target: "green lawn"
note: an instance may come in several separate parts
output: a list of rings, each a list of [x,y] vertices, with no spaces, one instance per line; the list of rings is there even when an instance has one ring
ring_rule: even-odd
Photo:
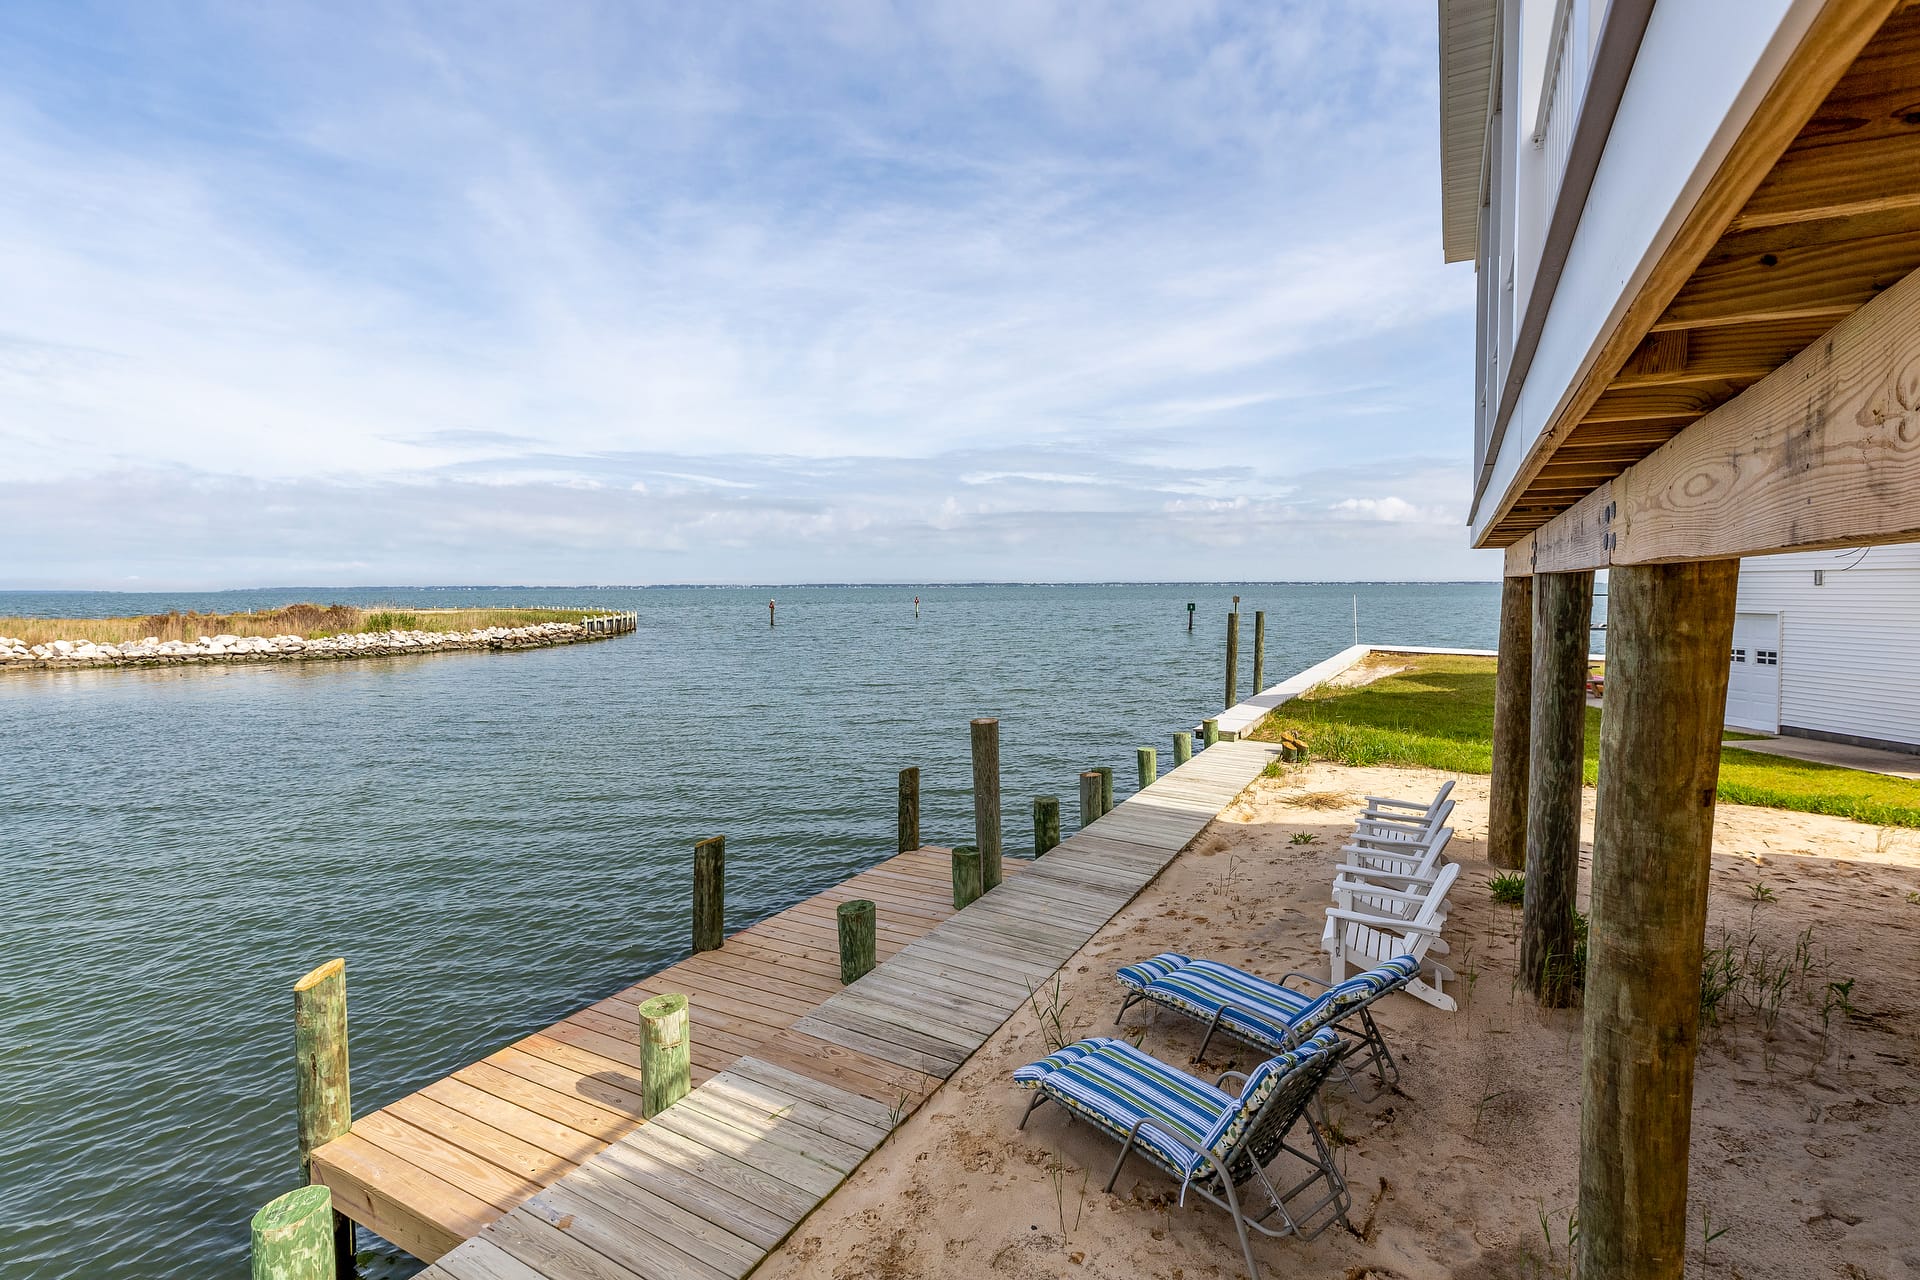
[[[1320,687],[1274,711],[1252,736],[1270,740],[1286,729],[1306,737],[1314,757],[1348,764],[1425,766],[1460,773],[1490,773],[1494,680],[1492,659],[1435,655],[1403,659],[1411,668],[1357,688]],[[1723,801],[1839,816],[1877,825],[1920,827],[1920,782],[1730,748],[1722,750],[1718,796]],[[1601,710],[1588,709],[1585,781],[1596,782]]]

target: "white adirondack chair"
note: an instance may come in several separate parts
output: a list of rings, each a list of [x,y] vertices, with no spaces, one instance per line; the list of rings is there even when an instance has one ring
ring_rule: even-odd
[[[1397,849],[1351,846],[1342,849],[1348,860],[1335,866],[1334,898],[1338,904],[1344,892],[1369,909],[1377,908],[1405,918],[1412,918],[1403,907],[1417,908],[1426,891],[1449,863],[1444,854],[1454,829],[1442,828],[1426,842],[1400,842]],[[1372,890],[1395,890],[1421,897],[1373,897]]]
[[[1416,825],[1426,822],[1447,799],[1454,785],[1453,779],[1443,784],[1432,800],[1428,802],[1411,801],[1389,797],[1366,796],[1362,819],[1386,823]]]
[[[1419,977],[1407,985],[1407,992],[1442,1010],[1454,1011],[1458,1004],[1443,991],[1443,982],[1456,976],[1446,965],[1429,957],[1447,955],[1448,947],[1440,935],[1446,919],[1446,897],[1459,873],[1458,863],[1442,867],[1430,884],[1403,891],[1368,889],[1369,896],[1385,896],[1399,904],[1406,914],[1396,914],[1366,907],[1354,893],[1336,894],[1336,905],[1327,910],[1327,922],[1322,941],[1330,960],[1330,981],[1336,984],[1346,979],[1349,962],[1361,969],[1369,968],[1404,953],[1414,956],[1434,976],[1431,984]]]
[[[1353,838],[1354,843],[1375,843],[1389,845],[1428,838],[1445,824],[1456,804],[1449,799],[1437,807],[1431,814],[1417,822],[1372,819],[1363,815],[1357,822]]]

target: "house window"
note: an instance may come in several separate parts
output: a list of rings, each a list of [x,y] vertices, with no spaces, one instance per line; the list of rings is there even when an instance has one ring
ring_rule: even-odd
[[[1759,665],[1778,665],[1778,652],[1772,650],[1756,649],[1755,654],[1755,662]]]
[[[1743,648],[1733,648],[1731,659],[1733,663],[1745,663],[1746,659],[1746,650]]]

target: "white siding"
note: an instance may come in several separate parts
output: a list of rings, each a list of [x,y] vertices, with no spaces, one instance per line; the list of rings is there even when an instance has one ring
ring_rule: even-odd
[[[1810,552],[1750,559],[1742,562],[1737,607],[1740,612],[1778,612],[1781,616],[1781,725],[1920,746],[1920,544],[1859,550]],[[1814,571],[1823,571],[1824,585],[1814,586]]]

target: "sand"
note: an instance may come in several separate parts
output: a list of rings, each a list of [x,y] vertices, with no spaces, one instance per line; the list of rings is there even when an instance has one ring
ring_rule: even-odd
[[[1811,929],[1808,963],[1795,966],[1770,1028],[1750,982],[1707,1036],[1698,1066],[1692,1141],[1688,1274],[1721,1277],[1920,1277],[1920,977],[1919,832],[1881,830],[1832,818],[1722,805],[1716,830],[1707,942],[1725,939],[1778,967]],[[1255,1247],[1269,1277],[1544,1277],[1569,1275],[1568,1223],[1577,1199],[1580,1015],[1536,1010],[1515,981],[1517,910],[1490,900],[1484,851],[1486,779],[1460,778],[1452,853],[1464,866],[1448,929],[1461,1009],[1451,1015],[1397,995],[1377,1015],[1403,1062],[1400,1088],[1366,1104],[1341,1087],[1327,1095],[1340,1158],[1353,1192],[1352,1231],[1335,1226],[1313,1242],[1261,1241]],[[1175,1207],[1176,1184],[1143,1161],[1130,1159],[1112,1195],[1101,1191],[1116,1147],[1051,1107],[1016,1129],[1025,1098],[1008,1083],[1009,1071],[1047,1051],[1038,1017],[1025,1009],[1005,1026],[756,1272],[756,1279],[945,1276],[1196,1278],[1244,1273],[1228,1216],[1204,1203]],[[1444,776],[1426,771],[1308,765],[1257,783],[1062,970],[1067,1035],[1114,1034],[1115,966],[1167,949],[1207,954],[1275,977],[1292,968],[1325,975],[1318,942],[1334,856],[1360,794],[1430,795]],[[1144,1029],[1144,1048],[1184,1065],[1199,1041],[1193,1023],[1136,1007],[1125,1026]],[[1248,1064],[1246,1050],[1216,1044],[1202,1075]]]

